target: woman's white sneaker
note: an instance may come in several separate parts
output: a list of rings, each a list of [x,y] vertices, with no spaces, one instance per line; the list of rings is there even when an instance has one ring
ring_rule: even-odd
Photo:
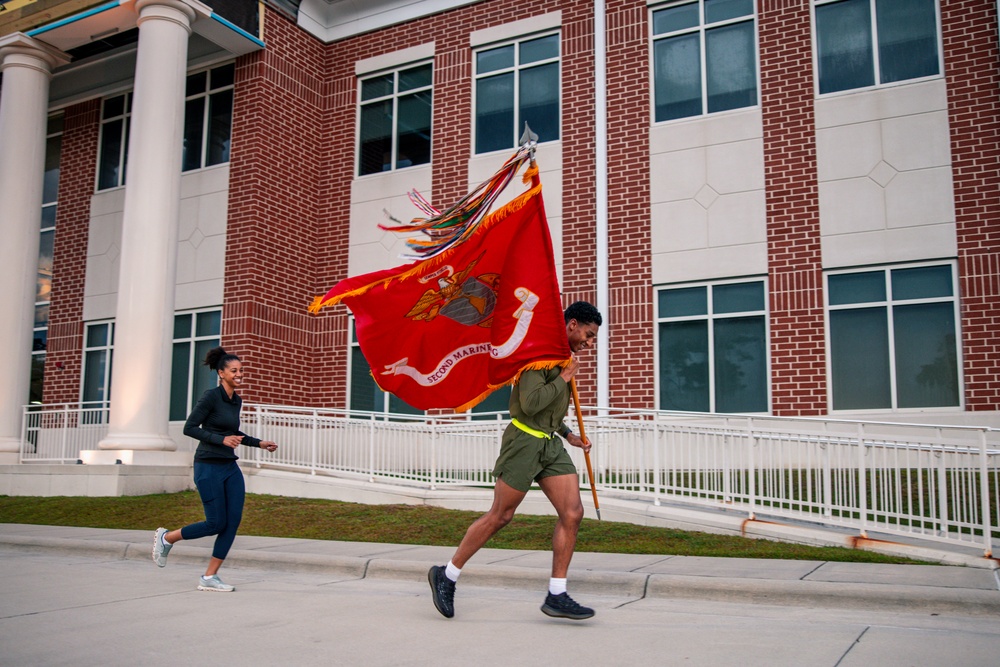
[[[165,567],[166,563],[166,559],[172,547],[172,545],[164,541],[163,536],[169,531],[165,528],[161,527],[155,530],[152,551],[152,559],[160,568]]]
[[[235,590],[234,586],[222,582],[218,575],[213,575],[209,577],[201,576],[197,589],[204,591],[227,592],[231,592]]]

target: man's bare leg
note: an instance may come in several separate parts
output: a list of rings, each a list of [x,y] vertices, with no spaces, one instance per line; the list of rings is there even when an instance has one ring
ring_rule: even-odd
[[[549,592],[540,610],[548,616],[576,620],[583,620],[594,616],[594,610],[579,604],[569,596],[566,590],[566,578],[575,547],[578,531],[583,515],[583,508],[580,496],[578,478],[574,473],[543,478],[539,482],[541,488],[556,510],[558,517],[553,536],[552,578],[550,579]]]
[[[474,522],[467,531],[451,560],[452,564],[458,568],[462,568],[466,563],[489,539],[510,522],[517,508],[527,493],[521,492],[506,484],[502,479],[497,479],[495,486],[493,503],[489,511]]]
[[[558,519],[554,530],[552,543],[553,549],[552,578],[566,578],[569,566],[574,552],[578,531],[583,515],[583,507],[580,498],[579,483],[577,475],[568,474],[542,478],[538,483],[546,496],[557,511]]]

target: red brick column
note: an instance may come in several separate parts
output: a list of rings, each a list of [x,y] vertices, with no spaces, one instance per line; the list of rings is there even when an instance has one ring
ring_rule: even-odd
[[[768,255],[769,259],[772,413],[785,416],[825,414],[827,406],[826,367],[814,109],[814,87],[809,0],[760,0],[759,9],[761,100],[763,123]]]
[[[610,406],[625,408],[650,409],[656,408],[654,354],[655,332],[653,319],[650,220],[651,215],[649,158],[650,96],[648,11],[646,3],[639,0],[608,0],[607,6],[608,248],[608,276],[610,312],[604,314],[609,331],[609,358]],[[592,235],[585,240],[592,244]]]
[[[98,145],[100,99],[74,105],[65,110],[60,162],[60,178],[53,253],[53,276],[43,396],[44,403],[79,402],[82,365],[83,323],[83,305],[90,218],[90,204],[94,191]]]
[[[989,0],[942,2],[941,15],[950,128],[961,304],[963,347],[965,406],[971,411],[1000,409],[1000,96],[1000,75],[998,71],[997,4]]]
[[[315,270],[317,253],[332,251],[324,245],[328,236],[318,217],[321,198],[339,195],[322,182],[322,164],[331,159],[343,160],[343,153],[331,156],[322,141],[324,47],[273,9],[265,8],[265,50],[238,59],[234,102],[226,256],[217,258],[225,263],[222,345],[243,357],[248,378],[242,396],[249,402],[316,405],[314,383],[328,381],[315,363],[318,348],[323,349],[313,330],[321,326],[306,310],[316,290]]]

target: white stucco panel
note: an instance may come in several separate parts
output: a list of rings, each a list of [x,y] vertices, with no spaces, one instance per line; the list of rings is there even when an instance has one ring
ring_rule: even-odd
[[[755,108],[709,115],[709,116],[653,125],[650,131],[650,153],[654,154],[740,141],[763,137],[762,115],[759,109]]]
[[[657,254],[668,253],[676,254],[680,251],[702,249],[708,246],[708,213],[703,207],[692,199],[651,205],[651,249],[655,262]]]
[[[816,131],[818,178],[820,182],[865,176],[869,174],[882,159],[881,145],[882,141],[880,123],[870,122],[831,127]]]
[[[868,177],[863,177],[827,182],[820,182],[818,187],[821,229],[821,236],[828,236],[880,230],[886,228],[886,216],[883,188]]]
[[[706,183],[706,166],[707,156],[705,148],[694,148],[650,155],[650,181],[651,203],[654,204],[693,198]]]
[[[949,126],[946,110],[910,115],[887,119],[882,124],[883,146],[884,160],[897,170],[904,171],[934,167],[951,166],[951,152]]]
[[[898,173],[887,186],[885,194],[887,226],[895,228],[919,226],[940,223],[955,223],[953,188],[950,167],[939,167]]]
[[[765,193],[762,189],[746,192],[723,195],[716,200],[708,210],[708,245],[714,247],[767,242]]]
[[[763,140],[759,138],[747,139],[708,146],[706,164],[707,184],[721,194],[746,192],[754,190],[764,191],[764,171]]]
[[[731,278],[738,275],[758,275],[767,273],[767,243],[758,244],[737,245],[684,252],[661,254],[654,254],[652,258],[652,282],[657,285],[692,281]]]
[[[934,257],[951,257],[957,255],[957,243],[953,224],[939,224],[920,227],[908,227],[829,237],[824,238],[822,244],[822,260],[824,268],[841,268],[864,265],[925,260]]]

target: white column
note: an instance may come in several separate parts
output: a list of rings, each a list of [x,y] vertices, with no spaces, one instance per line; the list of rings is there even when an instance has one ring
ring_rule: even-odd
[[[23,407],[29,400],[32,344],[38,263],[49,89],[52,68],[70,62],[66,55],[22,33],[15,33],[0,38],[0,70],[4,76],[0,95],[0,242],[0,389],[0,463],[17,463]]]
[[[138,15],[139,36],[129,141],[111,392],[109,434],[99,445],[101,450],[133,450],[116,457],[124,463],[157,462],[155,457],[134,457],[134,450],[173,451],[177,447],[168,434],[170,369],[174,304],[187,53],[192,22],[212,12],[207,6],[193,0],[139,0],[134,4]]]

